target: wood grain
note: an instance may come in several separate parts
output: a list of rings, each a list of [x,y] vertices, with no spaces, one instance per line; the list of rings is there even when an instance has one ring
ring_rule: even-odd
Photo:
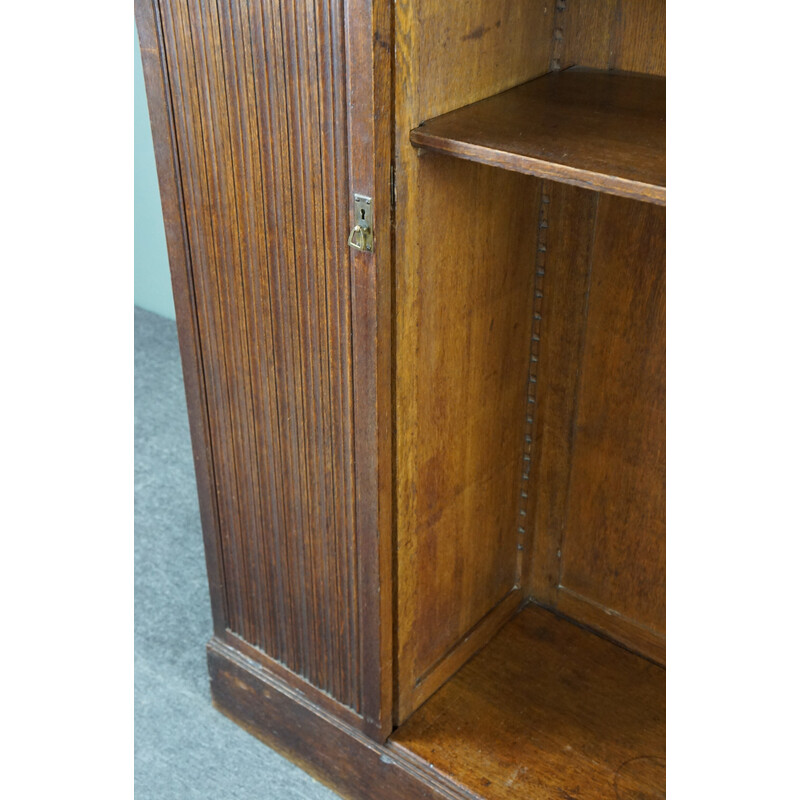
[[[568,495],[573,441],[573,422],[577,388],[585,330],[584,326],[598,194],[557,183],[547,182],[542,190],[548,201],[547,243],[543,253],[542,322],[538,352],[537,399],[533,448],[534,467],[528,485],[532,537],[528,550],[531,576],[525,587],[537,601],[554,607],[557,602],[561,561],[560,553],[565,524],[564,510]]]
[[[547,75],[482,101],[432,119],[410,133],[413,144],[453,156],[523,173],[663,205],[666,201],[665,176],[665,85],[663,80],[653,77],[575,69]]]
[[[269,746],[295,763],[331,789],[352,800],[373,800],[378,797],[388,800],[471,800],[465,793],[430,769],[419,765],[366,736],[357,728],[308,700],[305,694],[241,654],[239,650],[213,638],[207,648],[212,697],[215,707]]]
[[[529,594],[655,659],[663,659],[663,370],[664,228],[663,133],[662,79],[570,71],[525,83],[570,63],[663,75],[663,3],[658,0],[466,0],[457,4],[396,0],[220,0],[137,0],[198,474],[215,629],[208,655],[216,706],[345,795],[360,798],[661,797],[663,761],[663,670],[537,607],[516,612]],[[461,119],[457,158],[412,146],[409,131],[434,118]],[[358,254],[345,246],[354,190],[375,201],[375,252]],[[509,97],[544,88],[551,116],[525,113]],[[531,134],[531,119],[542,127],[533,144],[551,138],[548,151],[520,150],[518,128]],[[403,724],[386,746],[393,720]]]
[[[393,122],[392,81],[393,26],[391,0],[345,0],[348,115],[348,160],[352,190],[372,197],[374,229],[373,253],[363,253],[349,248],[353,317],[354,442],[356,490],[356,530],[358,558],[361,670],[365,718],[376,722],[372,734],[383,741],[392,730],[393,664],[394,465],[393,460],[393,208],[391,179]],[[354,211],[349,208],[349,226],[355,225]]]
[[[580,388],[575,413],[575,430],[560,582],[563,587],[663,636],[665,625],[665,211],[630,201],[601,197],[598,209]]]
[[[442,229],[453,233],[438,242],[461,267],[458,271],[443,269],[441,264],[419,276],[419,349],[416,359],[417,449],[399,454],[412,486],[414,506],[413,530],[399,532],[400,590],[405,593],[398,618],[406,645],[413,650],[413,701],[421,701],[435,686],[419,681],[491,610],[517,585],[517,489],[528,360],[525,348],[530,336],[529,292],[534,229],[527,224],[514,236],[495,243],[480,227],[463,232],[445,216]],[[481,175],[482,167],[464,170],[462,165],[442,159],[434,171],[449,188],[454,216],[469,203],[476,186],[491,188],[491,176]],[[501,177],[495,197],[495,212],[504,219],[518,215],[533,216],[533,190],[519,178],[516,194],[508,193],[508,182]],[[424,247],[434,263],[436,245]]]
[[[528,606],[508,623],[501,632],[390,737],[390,746],[438,772],[474,796],[494,800],[556,800],[608,800],[619,796],[649,800],[665,797],[665,670],[538,607]]]
[[[423,152],[411,146],[407,133],[423,120],[545,73],[549,64],[554,2],[532,4],[518,0],[469,0],[455,5],[401,0],[396,5],[395,119],[396,123],[396,299],[397,694],[396,719],[401,722],[454,669],[486,639],[478,628],[498,622],[488,616],[517,584],[518,489],[527,385],[538,193],[535,182],[525,177]],[[504,613],[513,612],[515,600]]]
[[[226,605],[217,498],[214,491],[214,466],[208,413],[205,400],[207,388],[202,367],[203,349],[195,307],[195,283],[192,273],[192,260],[183,208],[184,199],[176,150],[173,110],[169,98],[169,77],[164,50],[160,13],[154,2],[140,2],[135,3],[136,25],[139,37],[154,147],[157,164],[162,212],[165,225],[179,342],[201,517],[214,632],[219,636],[226,628],[228,615]]]
[[[538,601],[558,609],[662,663],[665,657],[665,492],[664,210],[654,206],[553,184],[546,188],[550,201],[539,364],[537,424],[534,445],[536,464],[532,488],[534,503],[530,592]]]
[[[389,259],[388,120],[372,124],[375,102],[385,102],[389,74],[374,78],[372,59],[386,59],[372,33],[390,39],[389,5],[301,0],[280,4],[239,0],[210,4],[139,0],[136,8],[154,19],[163,76],[149,76],[148,87],[159,78],[168,90],[150,98],[167,112],[157,123],[167,127],[172,146],[159,152],[160,183],[175,185],[182,200],[179,222],[166,227],[172,253],[185,240],[186,268],[172,258],[173,280],[192,289],[183,328],[195,330],[195,402],[203,410],[213,476],[207,480],[216,518],[205,524],[209,565],[219,574],[215,613],[217,635],[232,634],[268,667],[279,665],[331,697],[376,736],[386,735],[391,715],[391,600],[380,602],[380,581],[391,574],[391,489],[384,474],[391,473],[391,445],[382,445],[383,490],[378,489],[379,439],[390,443],[390,394],[375,387],[389,375],[390,282],[376,283],[373,261],[353,261],[345,242],[350,225],[350,174],[381,200],[385,259]],[[346,48],[345,28],[350,7],[369,32],[362,48]],[[348,131],[357,128],[369,156],[350,165]],[[347,65],[364,72],[365,80],[347,82]],[[375,168],[385,169],[376,192]],[[383,527],[379,529],[379,494],[382,498]]]
[[[525,402],[522,453],[519,476],[518,528],[518,571],[521,576],[525,571],[525,564],[530,557],[532,529],[534,502],[531,498],[534,481],[533,473],[535,462],[534,435],[538,415],[537,404],[541,335],[542,329],[543,293],[546,270],[550,201],[548,185],[543,183],[538,186],[539,194],[535,264],[533,286],[531,335],[529,345],[528,379]]]
[[[577,65],[600,69],[613,69],[662,76],[666,74],[666,0],[563,0],[565,11],[559,18],[560,58],[555,68]]]
[[[587,598],[562,585],[557,588],[557,611],[604,635],[637,653],[642,654],[657,664],[666,666],[666,636],[662,626],[660,631],[631,617],[622,615],[609,605],[605,605],[594,598]],[[644,571],[652,571],[654,566],[646,563]]]

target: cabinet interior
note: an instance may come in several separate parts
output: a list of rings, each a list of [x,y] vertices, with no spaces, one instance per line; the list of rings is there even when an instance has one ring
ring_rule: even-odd
[[[396,5],[395,129],[395,386],[396,622],[394,743],[487,798],[519,796],[519,781],[543,781],[555,762],[546,754],[557,745],[580,749],[582,796],[591,796],[592,771],[611,770],[633,796],[658,797],[663,789],[665,625],[665,376],[664,1],[524,2],[475,1],[456,5],[415,2]],[[571,67],[604,71],[585,73],[612,85],[602,109],[569,95],[550,124],[546,109],[530,112],[530,91],[517,89],[549,73],[575,74]],[[526,752],[506,765],[529,764],[528,779],[501,766],[493,776],[479,765],[480,757],[514,743]],[[618,709],[602,722],[572,713],[585,690]],[[590,678],[591,689],[558,691],[572,670]],[[478,746],[483,725],[496,744]],[[550,724],[549,746],[532,745],[542,734]],[[647,732],[644,742],[633,739],[637,725]],[[627,757],[633,767],[617,775]]]

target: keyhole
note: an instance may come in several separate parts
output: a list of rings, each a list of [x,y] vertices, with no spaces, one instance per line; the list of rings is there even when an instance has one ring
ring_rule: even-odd
[[[361,211],[361,219],[364,220],[365,220],[365,209],[362,208],[360,211]]]

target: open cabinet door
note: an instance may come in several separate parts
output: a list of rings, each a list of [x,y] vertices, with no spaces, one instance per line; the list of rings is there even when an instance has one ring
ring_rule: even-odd
[[[389,735],[391,715],[391,377],[390,38],[390,3],[364,0],[232,0],[215,4],[193,0],[137,0],[136,8],[164,213],[197,473],[214,618],[214,636],[209,646],[213,677],[226,662],[246,663],[332,716],[378,739]],[[353,194],[370,197],[372,251],[348,248],[348,235],[357,222]],[[215,700],[223,706],[214,678]]]

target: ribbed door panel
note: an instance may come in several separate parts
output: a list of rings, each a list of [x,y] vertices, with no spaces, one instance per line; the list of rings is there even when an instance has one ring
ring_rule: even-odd
[[[208,409],[227,623],[233,632],[355,711],[361,708],[355,532],[351,286],[345,239],[348,219],[347,140],[343,3],[338,0],[207,2],[159,1]]]

